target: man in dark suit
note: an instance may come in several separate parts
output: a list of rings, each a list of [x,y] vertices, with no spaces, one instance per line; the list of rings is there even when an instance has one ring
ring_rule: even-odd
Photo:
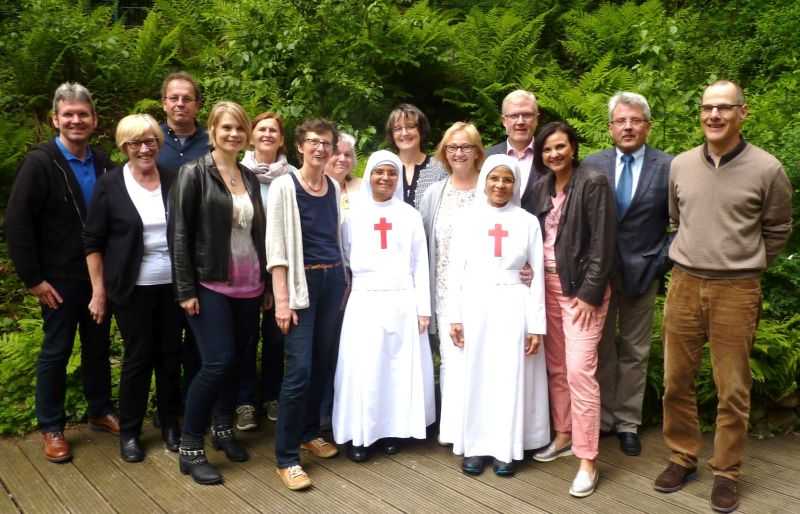
[[[616,269],[611,282],[612,294],[603,337],[599,347],[598,380],[600,384],[602,409],[601,432],[616,432],[623,452],[631,456],[640,455],[641,446],[637,431],[641,421],[655,299],[660,280],[669,265],[667,254],[669,246],[667,188],[672,157],[645,144],[650,130],[650,110],[646,99],[639,94],[625,92],[614,95],[609,102],[609,131],[616,147],[588,156],[583,164],[605,172],[616,195],[618,227]]]
[[[507,135],[507,140],[490,147],[486,155],[505,154],[518,160],[523,187],[522,189],[522,205],[525,205],[532,186],[540,174],[536,170],[533,157],[534,135],[537,125],[539,113],[536,99],[533,93],[523,90],[515,90],[508,94],[502,102],[502,112],[501,119]]]

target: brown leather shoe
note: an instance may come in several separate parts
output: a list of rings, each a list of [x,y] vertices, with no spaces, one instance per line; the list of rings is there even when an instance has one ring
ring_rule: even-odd
[[[338,449],[335,445],[325,441],[321,436],[310,441],[301,444],[301,448],[310,452],[315,456],[319,458],[326,458],[324,459],[335,457],[338,453]]]
[[[284,484],[288,489],[294,491],[306,489],[312,485],[311,480],[300,465],[296,465],[286,468],[277,468],[276,471]]]
[[[681,489],[687,481],[693,478],[696,475],[697,467],[687,468],[671,461],[666,469],[657,477],[654,483],[654,489],[659,492],[668,493],[675,492]]]
[[[101,431],[108,432],[114,435],[119,435],[120,429],[118,417],[115,415],[110,413],[100,417],[89,417],[88,422],[90,429],[94,431]]]
[[[43,448],[45,457],[49,462],[60,463],[66,462],[72,459],[72,456],[69,444],[65,438],[63,432],[43,432]]]
[[[731,512],[737,509],[739,505],[739,497],[738,493],[737,482],[731,479],[721,476],[715,476],[711,494],[710,504],[713,510],[718,512],[727,513]]]

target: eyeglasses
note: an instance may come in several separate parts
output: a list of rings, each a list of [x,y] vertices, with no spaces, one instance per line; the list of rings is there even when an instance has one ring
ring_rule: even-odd
[[[134,140],[126,141],[124,144],[132,150],[137,152],[143,146],[144,146],[150,149],[154,149],[158,148],[159,144],[158,140],[155,138],[150,138],[142,140]]]
[[[400,126],[400,125],[392,127],[392,132],[395,133],[400,133],[404,131],[409,132],[417,129],[419,127],[415,124],[409,124],[404,126]]]
[[[323,150],[327,150],[332,147],[332,143],[328,141],[318,139],[306,138],[303,140],[316,148],[321,146]]]
[[[511,113],[502,115],[503,118],[509,121],[514,121],[521,120],[525,122],[531,122],[534,118],[539,116],[539,112],[522,112],[520,113]]]
[[[456,154],[460,150],[465,154],[472,154],[475,148],[475,145],[469,144],[457,145],[453,144],[445,145],[445,149],[446,153],[451,154]]]
[[[740,107],[744,104],[701,104],[699,107],[701,114],[705,115],[709,115],[713,113],[714,109],[716,109],[720,115],[727,115],[733,112],[734,108]]]
[[[618,118],[611,121],[611,124],[619,128],[625,127],[629,122],[632,127],[636,128],[640,127],[644,124],[650,122],[644,119],[638,118]]]
[[[182,96],[174,95],[172,96],[166,97],[166,101],[167,100],[172,103],[177,103],[181,101],[186,104],[192,103],[196,101],[195,97],[189,96]]]

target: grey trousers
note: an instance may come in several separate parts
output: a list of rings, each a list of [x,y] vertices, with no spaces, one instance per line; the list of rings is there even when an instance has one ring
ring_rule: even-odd
[[[654,281],[642,296],[626,296],[622,291],[621,277],[617,276],[612,281],[612,293],[602,341],[598,347],[599,361],[597,375],[601,393],[601,431],[631,432],[636,433],[642,421],[642,408],[646,383],[647,368],[651,342],[651,336],[655,299],[658,288],[658,281]]]

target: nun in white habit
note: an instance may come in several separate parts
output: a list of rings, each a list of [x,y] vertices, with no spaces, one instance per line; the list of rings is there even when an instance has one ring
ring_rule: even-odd
[[[383,150],[372,154],[367,163],[358,200],[352,203],[352,213],[342,226],[342,238],[345,255],[352,273],[352,288],[344,314],[335,379],[334,402],[332,423],[335,441],[339,444],[351,442],[347,455],[356,462],[367,460],[369,446],[380,439],[387,454],[398,452],[398,438],[426,438],[426,426],[435,422],[435,405],[432,361],[427,329],[430,318],[430,294],[426,238],[420,213],[403,201],[399,177],[403,167],[396,154]]]
[[[453,442],[453,453],[464,456],[463,472],[480,475],[488,459],[493,458],[495,474],[508,477],[514,473],[513,461],[522,459],[524,450],[540,448],[549,442],[550,434],[547,377],[542,338],[546,331],[542,238],[538,219],[520,207],[520,174],[515,160],[503,155],[492,155],[484,162],[477,183],[475,203],[455,230],[453,244],[454,261],[450,268],[450,333],[452,342],[464,352],[464,373],[462,437]],[[520,270],[528,262],[533,270],[533,282],[528,286],[520,281]]]

